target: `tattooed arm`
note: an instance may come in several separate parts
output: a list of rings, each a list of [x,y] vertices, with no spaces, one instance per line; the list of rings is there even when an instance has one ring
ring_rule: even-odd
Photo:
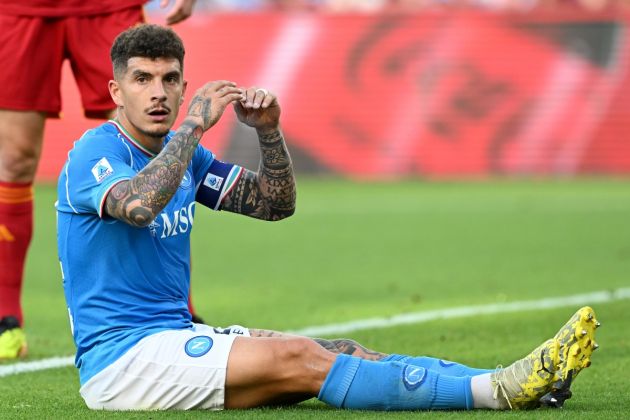
[[[235,110],[240,121],[252,127],[256,128],[261,152],[261,160],[257,174],[246,169],[235,186],[222,201],[222,209],[265,220],[279,220],[290,216],[295,212],[296,196],[296,188],[293,167],[279,124],[280,108],[275,96],[263,89],[250,88],[246,92],[246,99],[239,103],[235,103]]]
[[[355,341],[350,339],[332,339],[332,340],[317,338],[313,338],[313,340],[326,349],[334,353],[350,355],[369,360],[379,360],[387,356],[387,354],[368,349]],[[256,329],[249,329],[251,337],[277,337],[288,336],[289,334],[268,330]]]
[[[193,121],[185,120],[166,147],[141,171],[132,179],[118,183],[110,192],[106,200],[106,212],[110,216],[123,221],[133,226],[142,227],[149,225],[168,203],[178,188],[184,172],[201,137],[203,130]]]
[[[148,226],[164,208],[178,189],[187,167],[204,132],[216,123],[229,103],[243,98],[242,91],[233,82],[220,81],[208,83],[198,90],[192,100],[186,118],[164,149],[144,168],[132,179],[118,183],[107,196],[105,210],[108,215],[137,227]]]

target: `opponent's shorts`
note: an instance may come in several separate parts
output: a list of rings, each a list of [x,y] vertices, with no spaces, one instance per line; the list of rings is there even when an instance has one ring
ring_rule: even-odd
[[[46,112],[49,117],[58,117],[61,110],[61,100],[60,85],[63,60],[69,59],[81,96],[84,112],[87,117],[102,118],[115,107],[108,90],[108,82],[113,78],[112,67],[109,54],[113,41],[119,33],[145,20],[142,6],[137,6],[106,14],[85,16],[54,18],[6,15],[0,14],[0,62],[2,66],[0,73],[0,109]]]
[[[249,329],[239,326],[233,326],[226,328],[215,328],[201,324],[194,324],[194,329],[186,330],[170,330],[154,334],[143,339],[115,362],[91,378],[81,387],[80,392],[89,408],[103,410],[156,410],[177,409],[181,410],[198,409],[220,410],[224,408],[226,372],[229,354],[234,340],[239,336],[250,336]]]

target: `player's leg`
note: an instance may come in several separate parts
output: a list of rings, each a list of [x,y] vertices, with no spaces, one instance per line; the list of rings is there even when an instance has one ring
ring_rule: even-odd
[[[16,319],[21,326],[23,320],[20,301],[24,263],[32,232],[32,211],[33,205],[32,184],[41,152],[45,114],[56,115],[60,112],[60,99],[59,86],[63,56],[62,40],[63,32],[57,19],[46,19],[33,17],[4,15],[0,14],[0,27],[12,29],[0,31],[0,60],[2,67],[0,74],[0,161],[0,322],[0,357],[10,358],[25,354],[26,346],[23,334],[19,327],[14,327]]]
[[[69,18],[66,22],[66,47],[73,74],[80,92],[85,117],[101,119],[108,118],[116,107],[109,93],[108,83],[113,77],[109,54],[114,40],[119,33],[138,24],[146,22],[142,5],[135,5],[115,12]]]
[[[553,338],[548,340],[526,356],[506,368],[475,376],[453,377],[428,369],[399,362],[377,362],[341,354],[335,359],[318,395],[321,400],[337,407],[361,409],[392,410],[421,409],[459,409],[482,408],[498,409],[538,407],[542,404],[552,406],[561,406],[565,399],[570,398],[569,384],[581,370],[590,365],[590,355],[597,347],[594,341],[594,331],[599,325],[591,308],[586,307],[579,310],[560,330]],[[267,402],[274,401],[274,392],[278,392],[280,397],[285,396],[281,387],[268,389]],[[297,366],[308,365],[309,356],[300,362],[299,351],[292,355],[293,360],[298,360]],[[254,406],[266,400],[256,400],[255,393],[250,401],[248,394],[243,399]],[[277,366],[283,366],[283,357],[279,352],[279,357],[272,360]],[[245,355],[250,358],[256,357],[251,349]],[[242,373],[247,377],[249,367]],[[308,339],[301,343],[307,347]],[[291,382],[292,376],[284,378]],[[240,358],[235,358],[235,363],[240,362]],[[309,390],[301,390],[308,395]],[[256,383],[251,384],[255,391]]]
[[[457,378],[439,374],[422,368],[398,362],[379,362],[327,351],[310,338],[286,335],[270,337],[240,337],[236,339],[230,353],[227,370],[225,408],[248,408],[294,402],[316,396],[323,401],[334,406],[355,409],[384,410],[453,409],[473,408],[470,377]]]
[[[41,151],[45,116],[41,113],[4,110],[0,110],[0,268],[0,342],[0,358],[13,358],[26,355],[27,349],[26,340],[21,327],[23,320],[21,297],[23,273],[27,251],[32,237],[33,221],[33,195],[32,184]]]
[[[0,181],[7,183],[28,184],[33,182],[39,159],[41,154],[45,116],[44,112],[28,111],[19,111],[0,109]]]

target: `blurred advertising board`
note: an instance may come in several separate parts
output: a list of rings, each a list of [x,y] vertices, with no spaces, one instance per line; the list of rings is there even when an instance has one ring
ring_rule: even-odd
[[[229,79],[246,86],[263,86],[278,94],[283,111],[282,125],[299,173],[331,173],[358,179],[395,179],[403,177],[483,177],[499,175],[571,176],[577,174],[630,174],[630,37],[628,33],[629,16],[570,14],[432,13],[421,14],[198,14],[175,28],[186,44],[185,78],[189,81],[188,100],[199,86],[208,80]],[[63,84],[64,118],[49,121],[39,179],[55,179],[73,141],[95,122],[83,120],[72,76],[66,70]],[[239,125],[229,108],[221,122],[205,135],[202,143],[224,160],[240,163],[252,169],[257,168],[258,151],[253,133]]]

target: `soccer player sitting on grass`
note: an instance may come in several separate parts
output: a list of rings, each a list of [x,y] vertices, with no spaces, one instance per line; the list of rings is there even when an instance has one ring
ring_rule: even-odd
[[[279,220],[294,214],[296,190],[291,162],[280,127],[280,107],[276,96],[262,88],[243,88],[228,80],[207,83],[193,95],[185,119],[177,131],[171,131],[186,89],[183,73],[184,45],[171,29],[146,24],[121,33],[110,50],[115,75],[108,88],[118,108],[117,118],[85,133],[70,152],[58,183],[58,248],[65,292],[77,354],[82,396],[90,408],[118,410],[151,409],[231,409],[295,403],[314,397],[338,408],[384,410],[455,409],[487,408],[491,409],[528,408],[542,405],[559,406],[569,397],[571,380],[590,363],[596,322],[592,308],[582,308],[551,338],[513,365],[493,370],[477,369],[428,357],[414,357],[373,352],[350,340],[322,340],[236,326],[220,329],[192,322],[187,306],[190,253],[189,240],[197,203],[215,210],[225,210],[266,220]],[[216,159],[212,153],[198,144],[203,134],[215,124],[230,104],[241,122],[257,131],[262,158],[257,173]]]

